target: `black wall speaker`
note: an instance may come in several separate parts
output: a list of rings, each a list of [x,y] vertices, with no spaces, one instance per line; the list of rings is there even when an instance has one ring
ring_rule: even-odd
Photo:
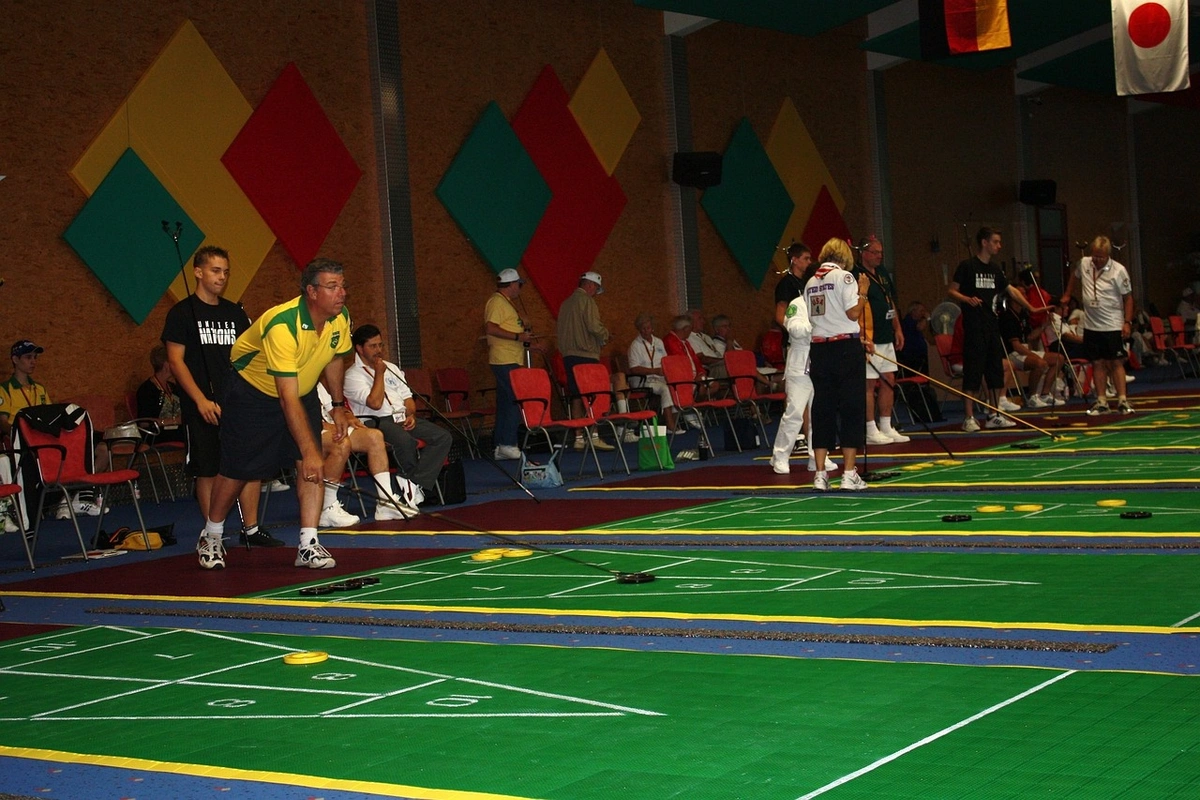
[[[1056,182],[1052,180],[1025,180],[1020,182],[1019,189],[1019,199],[1021,203],[1038,206],[1055,205],[1056,197]]]
[[[714,152],[676,152],[673,157],[672,178],[678,185],[699,188],[705,188],[720,185],[722,176],[722,157],[720,153]]]

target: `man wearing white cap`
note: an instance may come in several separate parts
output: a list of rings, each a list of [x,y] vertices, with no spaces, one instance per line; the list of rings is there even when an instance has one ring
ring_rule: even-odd
[[[557,344],[563,359],[566,373],[568,394],[572,397],[572,417],[579,418],[585,415],[574,374],[574,365],[599,362],[600,351],[612,336],[602,322],[595,297],[603,292],[601,275],[593,271],[587,271],[581,276],[577,288],[560,306],[557,323]],[[610,451],[613,447],[600,439],[598,432],[592,431],[592,442],[597,449]],[[580,438],[575,445],[576,449],[584,449],[585,443]]]
[[[521,454],[517,444],[520,417],[509,375],[516,368],[522,366],[526,348],[533,339],[514,303],[524,283],[515,269],[504,269],[497,277],[497,290],[489,299],[485,308],[485,320],[490,366],[496,381],[496,412],[493,436],[495,445],[494,459],[499,460],[518,460]]]

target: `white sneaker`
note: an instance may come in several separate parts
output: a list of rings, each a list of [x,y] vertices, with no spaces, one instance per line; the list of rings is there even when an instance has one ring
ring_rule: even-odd
[[[1016,426],[1016,423],[1008,418],[997,414],[988,418],[986,425],[988,429],[1011,428]]]
[[[698,430],[702,427],[701,423],[696,417],[692,416],[686,416],[686,422],[687,426],[693,429]]]
[[[807,440],[805,436],[801,433],[797,438],[793,447],[792,454],[793,455],[801,456],[810,454]]]
[[[71,501],[71,504],[76,516],[82,515],[95,517],[101,515],[101,505],[103,501],[103,496],[98,494],[94,498],[81,494],[76,495]],[[110,509],[106,508],[103,510],[107,513]]]
[[[1011,401],[1006,396],[1000,398],[997,405],[1002,410],[1012,412],[1021,410],[1021,406]]]
[[[772,459],[771,464],[774,473],[783,475],[790,474],[790,464],[787,462],[780,463]]]
[[[622,440],[623,442],[629,444],[637,444],[639,440],[639,436],[636,430],[630,428],[625,430]]]
[[[224,551],[223,543],[220,538],[211,538],[202,532],[197,543],[197,552],[200,567],[207,570],[220,570],[225,568]]]
[[[268,492],[272,493],[289,491],[291,487],[287,483],[280,479],[276,479],[269,482],[263,482],[261,488],[261,492]]]
[[[840,468],[831,456],[827,456],[825,462],[825,472],[835,472]],[[807,468],[811,472],[817,472],[817,469],[814,457],[810,455]]]
[[[335,502],[327,506],[322,510],[319,521],[319,527],[326,528],[343,528],[352,526],[357,524],[361,521],[358,517],[346,511],[340,502]]]
[[[71,514],[66,500],[64,499],[57,505],[54,516],[56,520],[63,520],[70,519]]]
[[[878,430],[873,431],[868,431],[866,435],[866,443],[870,445],[888,445],[893,443],[893,439],[887,434]]]
[[[396,482],[399,488],[399,492],[397,496],[402,505],[415,508],[424,503],[425,497],[422,487],[414,482],[406,478],[398,477]]]
[[[891,442],[896,443],[906,443],[911,441],[911,437],[904,435],[893,428],[882,432],[890,437]]]
[[[683,461],[692,461],[699,460],[699,454],[697,449],[686,449],[679,451],[674,457],[675,462]]]
[[[503,445],[495,447],[493,459],[498,461],[503,460],[516,460],[520,459],[521,455],[520,449],[516,446],[506,446]]]
[[[1044,408],[1053,404],[1048,402],[1041,396],[1034,395],[1030,395],[1026,401],[1026,408]]]
[[[19,532],[20,528],[12,518],[5,513],[3,521],[3,529],[4,533],[14,533]]]
[[[294,563],[295,567],[305,567],[313,569],[328,569],[336,566],[336,562],[333,558],[318,541],[314,540],[309,546],[300,545]]]
[[[860,477],[856,469],[843,474],[840,485],[841,491],[861,491],[867,489],[869,485]]]
[[[966,417],[962,427],[963,432],[979,432],[980,427],[977,421],[974,417]]]
[[[416,516],[420,514],[420,510],[403,502],[393,496],[396,506],[383,500],[377,503],[375,511],[374,518],[377,521],[404,520]]]
[[[827,492],[829,489],[829,483],[827,475],[825,472],[817,472],[814,477],[813,482],[813,487],[815,491],[822,492]]]
[[[603,451],[611,451],[616,448],[602,439],[598,434],[594,434],[591,438],[593,446],[596,450]]]
[[[1066,404],[1066,400],[1063,397],[1051,394],[1041,395],[1041,399],[1049,406],[1061,406]]]

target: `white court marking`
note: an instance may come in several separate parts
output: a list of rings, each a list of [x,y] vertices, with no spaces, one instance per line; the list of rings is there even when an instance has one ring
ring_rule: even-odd
[[[101,626],[86,629],[91,632],[107,630],[127,635],[128,639],[80,649],[61,648],[55,654],[0,669],[0,675],[19,675],[61,680],[119,681],[134,688],[23,716],[0,715],[0,720],[50,722],[119,720],[314,719],[393,718],[472,718],[665,716],[661,712],[504,683],[331,654],[320,671],[309,676],[318,687],[290,687],[207,678],[272,662],[297,649],[282,644],[209,631],[169,630],[149,636],[135,635],[121,628]],[[31,670],[27,668],[110,648],[144,645],[149,637],[190,634],[268,650],[271,654],[172,679],[160,679],[137,676],[124,677]],[[91,716],[74,714],[79,709],[124,699],[134,695],[177,686],[230,690],[231,697],[208,702],[208,707],[232,709],[251,708],[259,702],[253,695],[287,693],[330,698],[336,705],[309,713],[258,714],[102,714]],[[432,710],[379,713],[350,712],[360,707],[416,691],[446,685],[448,694],[422,702]],[[382,691],[359,691],[345,687],[360,676],[350,670],[364,668],[396,672],[416,681]],[[487,702],[499,698],[497,693],[522,696],[568,707],[543,709],[523,708],[504,711],[487,711]],[[25,649],[36,648],[42,643],[63,645],[61,632],[32,641],[19,642]],[[456,687],[469,687],[469,691],[461,691]],[[481,687],[491,694],[478,693]]]

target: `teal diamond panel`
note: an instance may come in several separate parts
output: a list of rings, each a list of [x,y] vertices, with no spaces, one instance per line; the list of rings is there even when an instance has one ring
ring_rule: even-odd
[[[529,155],[496,103],[490,102],[434,192],[455,221],[492,269],[498,273],[505,268],[516,268],[551,199],[551,192]]]
[[[701,204],[738,264],[756,289],[760,288],[770,266],[775,250],[793,210],[794,204],[748,120],[743,118],[723,155],[721,184],[704,191]]]
[[[206,237],[132,149],[127,149],[89,199],[63,235],[66,240],[102,283],[139,325],[143,322],[180,270],[174,244],[161,225],[165,219],[173,232],[177,221],[181,224],[179,251],[187,258]]]

